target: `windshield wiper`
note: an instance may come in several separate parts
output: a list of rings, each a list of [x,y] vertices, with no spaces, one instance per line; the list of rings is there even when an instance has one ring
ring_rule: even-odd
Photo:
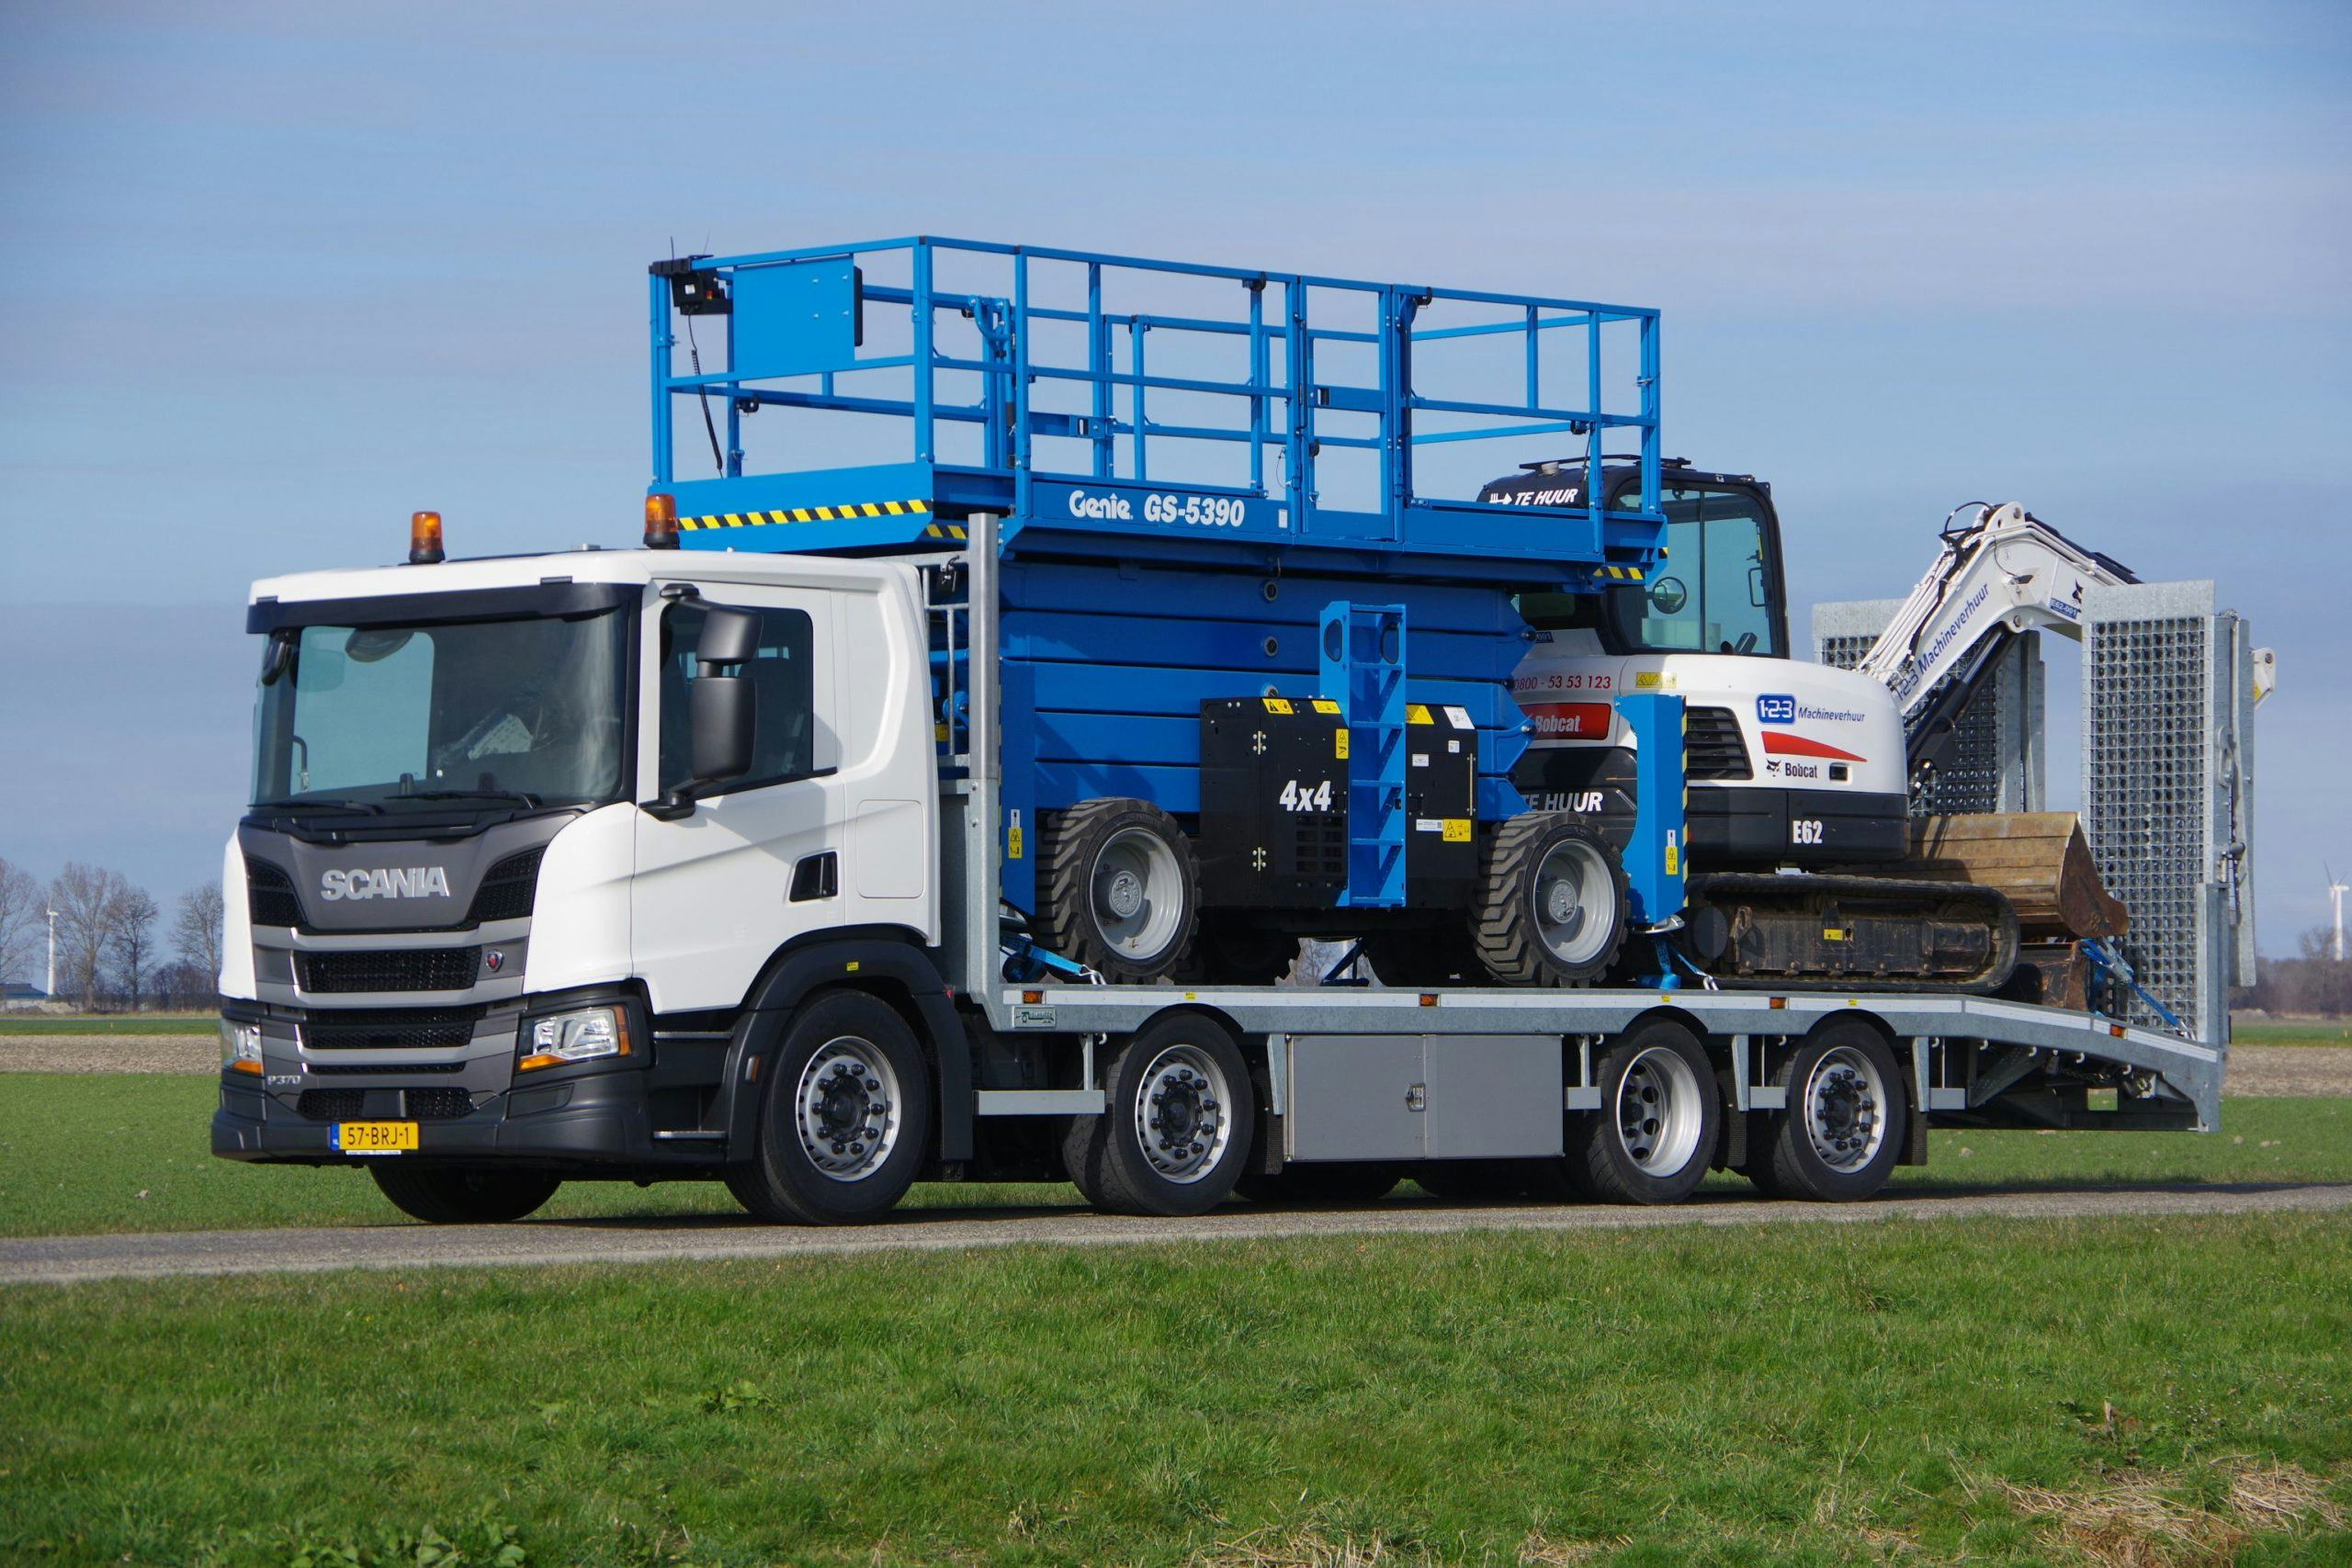
[[[516,802],[528,808],[537,808],[542,803],[540,797],[525,792],[493,789],[484,790],[451,790],[414,791],[391,798],[406,800],[498,800]]]
[[[255,802],[250,809],[257,810],[312,809],[353,812],[369,815],[382,815],[383,806],[371,802],[348,798],[293,797],[283,799]]]

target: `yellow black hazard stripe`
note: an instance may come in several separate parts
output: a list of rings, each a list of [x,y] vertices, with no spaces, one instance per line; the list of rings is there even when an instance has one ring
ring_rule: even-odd
[[[1639,567],[1602,566],[1596,569],[1596,575],[1605,580],[1639,582],[1644,580],[1644,570]]]
[[[929,502],[920,499],[691,516],[679,519],[682,531],[839,521],[897,516],[920,516],[930,514]],[[967,534],[963,525],[932,522],[923,526],[924,536],[964,540]]]

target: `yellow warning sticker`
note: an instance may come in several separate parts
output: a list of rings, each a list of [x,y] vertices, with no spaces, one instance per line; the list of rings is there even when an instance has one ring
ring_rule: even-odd
[[[1316,713],[1337,716],[1341,712],[1340,705],[1333,700],[1317,698],[1312,700],[1311,705]]]
[[[1295,711],[1294,705],[1287,699],[1272,696],[1262,698],[1266,710],[1270,713],[1280,715],[1292,715]]]
[[[1334,730],[1335,758],[1346,761],[1350,756],[1350,731],[1344,728]]]
[[[1656,690],[1661,685],[1661,673],[1657,671],[1636,671],[1634,679],[1635,690]]]
[[[1430,710],[1426,705],[1411,703],[1408,706],[1408,720],[1410,725],[1432,725],[1434,721]]]
[[[1679,849],[1670,840],[1665,848],[1664,866],[1665,872],[1669,876],[1679,874]]]
[[[1848,930],[1841,928],[1824,928],[1822,934],[1823,940],[1826,942],[1840,942],[1847,941],[1849,937]]]
[[[1022,828],[1016,823],[1009,829],[1007,838],[1007,850],[1008,859],[1018,860],[1023,858],[1023,833]]]
[[[1472,837],[1472,824],[1470,818],[1447,818],[1443,820],[1442,842],[1468,842]]]

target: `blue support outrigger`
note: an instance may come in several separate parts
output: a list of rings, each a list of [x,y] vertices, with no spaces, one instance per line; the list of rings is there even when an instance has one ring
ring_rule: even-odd
[[[1202,814],[1203,705],[1237,699],[1340,701],[1353,739],[1347,874],[1333,907],[1395,908],[1408,902],[1405,755],[1397,727],[1462,721],[1476,728],[1471,815],[1488,827],[1525,811],[1510,774],[1528,733],[1508,685],[1525,632],[1512,602],[1520,592],[1589,592],[1646,575],[1660,556],[1658,312],[1587,301],[1202,265],[919,236],[865,244],[664,261],[650,268],[654,494],[671,496],[686,548],[944,556],[965,549],[975,517],[994,519],[1002,719],[1003,897],[1034,915],[1039,899],[1030,826],[1086,801],[1132,797],[1190,825]],[[1578,443],[1590,473],[1607,457],[1639,466],[1639,489],[1610,508],[1597,488],[1566,506],[1482,502],[1458,456],[1465,444],[1540,437]],[[960,750],[962,651],[936,648],[944,751]],[[681,477],[675,443],[680,417],[710,439],[710,476]],[[1380,682],[1377,624],[1390,625],[1385,711],[1365,708]],[[718,368],[704,368],[698,321],[710,322]]]

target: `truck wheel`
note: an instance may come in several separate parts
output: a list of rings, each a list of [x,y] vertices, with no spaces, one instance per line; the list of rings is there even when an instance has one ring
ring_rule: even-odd
[[[1167,814],[1144,800],[1109,798],[1086,801],[1061,812],[1044,828],[1039,863],[1040,939],[1048,949],[1093,967],[1114,981],[1152,980],[1174,968],[1191,945],[1199,918],[1197,863],[1182,830]]]
[[[1278,1174],[1245,1174],[1236,1185],[1240,1194],[1252,1201],[1272,1206],[1315,1203],[1363,1204],[1383,1199],[1398,1184],[1402,1174],[1396,1166],[1368,1162],[1343,1161],[1287,1164]]]
[[[505,1223],[521,1219],[539,1209],[561,1185],[559,1176],[528,1170],[410,1166],[391,1161],[379,1161],[368,1168],[381,1193],[405,1214],[428,1224],[444,1224]]]
[[[1768,1196],[1826,1201],[1852,1201],[1874,1196],[1888,1179],[1904,1146],[1908,1110],[1894,1055],[1876,1031],[1858,1020],[1832,1020],[1799,1044],[1775,1077],[1787,1090],[1787,1109],[1770,1117],[1770,1136],[1745,1171]]]
[[[1594,984],[1606,975],[1623,945],[1628,921],[1629,899],[1623,869],[1616,852],[1594,830],[1566,813],[1536,813],[1510,819],[1493,834],[1487,845],[1472,929],[1480,958],[1492,976],[1507,984],[1567,987]]]
[[[1571,1116],[1563,1171],[1571,1188],[1582,1195],[1620,1203],[1661,1204],[1681,1201],[1703,1180],[1714,1156],[1721,1125],[1720,1094],[1713,1070],[1700,1041],[1679,1024],[1661,1020],[1636,1028],[1610,1045],[1594,1066],[1603,1110]]]
[[[1106,1073],[1104,1113],[1075,1119],[1064,1154],[1074,1180],[1093,1205],[1111,1212],[1172,1216],[1201,1213],[1226,1199],[1247,1165],[1256,1113],[1252,1083],[1239,1050],[1225,1028],[1204,1017],[1186,1013],[1153,1023],[1131,1038],[1114,1057]]]
[[[870,1221],[892,1208],[910,1187],[925,1157],[931,1134],[932,1090],[928,1066],[910,1028],[889,1005],[863,992],[837,991],[821,996],[798,1012],[763,1069],[764,1089],[753,1158],[727,1171],[728,1188],[749,1213],[768,1223],[823,1224]]]

